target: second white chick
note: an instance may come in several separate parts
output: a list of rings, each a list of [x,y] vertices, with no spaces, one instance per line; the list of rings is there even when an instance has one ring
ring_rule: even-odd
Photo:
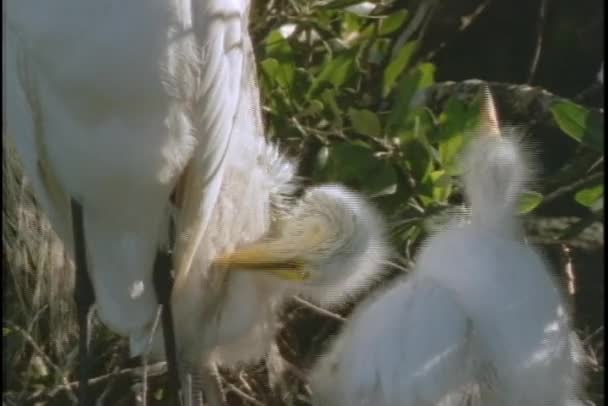
[[[372,283],[380,273],[387,251],[383,236],[384,228],[380,217],[363,197],[339,185],[325,185],[311,188],[287,211],[280,214],[267,235],[259,240],[244,245],[218,258],[213,262],[218,271],[228,270],[230,281],[226,290],[222,310],[216,320],[218,335],[222,337],[222,345],[215,348],[214,359],[225,365],[258,359],[267,352],[277,328],[276,317],[277,311],[285,299],[296,294],[301,294],[325,306],[340,304]]]
[[[468,223],[457,220],[429,239],[422,248],[413,273],[400,278],[387,289],[360,306],[326,355],[320,359],[310,375],[314,404],[324,406],[465,406],[573,405],[578,397],[580,374],[576,358],[581,354],[578,340],[571,327],[567,305],[541,257],[523,241],[516,215],[516,205],[531,172],[516,136],[501,137],[491,97],[488,91],[485,122],[464,157],[464,182],[472,213]]]

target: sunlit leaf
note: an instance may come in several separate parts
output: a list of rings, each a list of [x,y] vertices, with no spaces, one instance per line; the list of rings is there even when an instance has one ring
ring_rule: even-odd
[[[461,133],[455,135],[440,142],[438,148],[439,154],[439,160],[446,171],[452,175],[459,173],[458,162],[458,158],[464,144],[464,135]]]
[[[395,92],[395,99],[393,104],[391,113],[388,118],[387,123],[387,133],[390,135],[396,135],[402,130],[406,130],[410,111],[410,106],[412,99],[416,93],[430,86],[434,83],[434,74],[435,68],[433,64],[428,63],[424,63],[419,65],[414,69],[409,72],[400,80]]]
[[[293,66],[287,63],[281,64],[276,59],[272,58],[268,58],[261,62],[262,71],[266,75],[268,79],[271,83],[275,83],[285,89],[291,88],[294,78],[295,70]]]
[[[525,214],[530,212],[536,208],[543,200],[543,195],[537,192],[531,191],[527,191],[522,194],[519,201],[518,212],[520,214]]]
[[[446,103],[442,112],[439,117],[440,126],[437,136],[439,141],[448,139],[455,136],[462,135],[468,115],[467,106],[464,102],[452,96]]]
[[[293,61],[293,50],[288,41],[281,33],[279,30],[274,30],[268,34],[264,42],[265,46],[265,56],[274,58],[282,62],[289,62]]]
[[[438,170],[430,173],[429,179],[433,185],[432,196],[434,201],[439,202],[446,202],[449,197],[451,193],[452,187],[452,178],[443,170]]]
[[[412,56],[418,47],[418,41],[410,41],[403,46],[392,61],[388,65],[384,72],[383,81],[383,96],[386,97],[394,85],[399,75],[407,68]]]
[[[550,108],[554,118],[561,129],[568,135],[576,140],[585,144],[603,153],[604,139],[604,129],[603,116],[595,111],[589,110],[579,105],[566,100],[562,100],[553,104]]]
[[[582,205],[586,207],[590,207],[594,206],[599,199],[603,199],[604,188],[604,184],[600,184],[587,188],[583,189],[579,191],[575,194],[575,200]]]
[[[378,31],[378,35],[383,36],[391,34],[401,28],[406,20],[408,16],[407,10],[400,10],[400,11],[392,13],[381,21],[379,27]]]
[[[381,134],[381,126],[380,121],[375,113],[368,110],[363,109],[359,109],[349,108],[348,115],[353,126],[354,130],[361,134],[376,137]]]
[[[339,87],[345,83],[354,72],[354,55],[351,53],[346,53],[340,55],[329,61],[324,65],[320,72],[316,77],[308,93],[307,98],[314,94],[323,83],[330,83],[335,87]]]

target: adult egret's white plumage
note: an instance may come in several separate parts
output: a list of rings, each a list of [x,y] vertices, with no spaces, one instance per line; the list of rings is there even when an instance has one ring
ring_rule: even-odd
[[[78,254],[77,297],[82,316],[93,298],[86,296],[87,269],[93,288],[99,317],[113,332],[129,337],[131,356],[143,354],[156,319],[158,298],[152,279],[156,255],[169,245],[171,219],[176,225],[173,254],[175,281],[172,298],[178,360],[183,373],[213,361],[232,363],[265,355],[273,329],[273,311],[285,294],[304,293],[331,303],[364,285],[374,273],[383,254],[380,221],[359,197],[338,187],[314,188],[297,205],[286,198],[292,188],[293,166],[264,140],[248,24],[249,0],[132,0],[59,0],[51,2],[8,0],[5,5],[6,28],[4,70],[6,134],[13,139],[39,202],[69,252]],[[156,329],[149,359],[164,359],[163,330]]]
[[[464,184],[471,211],[468,221],[455,221],[431,237],[422,247],[414,270],[360,306],[326,355],[320,359],[311,374],[312,391],[318,405],[353,406],[488,405],[497,406],[574,404],[579,394],[579,370],[577,359],[581,350],[570,323],[568,307],[541,257],[523,241],[516,214],[518,200],[531,175],[530,166],[514,130],[499,129],[489,93],[486,118],[478,136],[471,143],[464,158]]]
[[[83,207],[89,265],[100,317],[113,330],[131,337],[133,354],[140,353],[150,322],[154,317],[156,299],[151,284],[151,271],[156,249],[167,241],[168,229],[169,197],[180,179],[184,187],[182,213],[177,220],[180,230],[194,230],[186,244],[179,238],[178,250],[186,252],[192,251],[212,212],[223,176],[227,151],[237,123],[244,120],[236,114],[239,104],[256,102],[252,95],[244,98],[241,91],[253,79],[247,67],[246,28],[248,1],[190,3],[186,1],[58,1],[49,3],[16,0],[6,2],[7,29],[5,68],[7,134],[13,137],[37,196],[63,241],[71,241],[68,197],[74,197]]]

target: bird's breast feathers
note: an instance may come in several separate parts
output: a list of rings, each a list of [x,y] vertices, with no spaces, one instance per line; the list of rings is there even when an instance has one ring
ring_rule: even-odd
[[[194,75],[183,72],[201,62],[196,52],[191,16],[186,12],[190,5],[189,1],[136,0],[128,2],[112,0],[87,1],[63,0],[41,3],[29,0],[8,0],[6,11],[10,41],[14,41],[17,55],[8,55],[8,69],[23,70],[21,55],[26,55],[27,69],[34,73],[36,97],[41,107],[44,120],[44,140],[49,146],[49,157],[62,182],[71,194],[86,194],[87,184],[103,190],[104,183],[119,189],[121,182],[128,191],[133,180],[149,179],[150,184],[171,184],[190,158],[197,141],[188,103],[173,92],[176,80],[192,79]],[[179,84],[185,89],[191,84]]]

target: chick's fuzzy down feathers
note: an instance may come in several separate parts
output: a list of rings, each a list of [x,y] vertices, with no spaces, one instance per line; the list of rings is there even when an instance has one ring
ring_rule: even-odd
[[[454,222],[428,239],[420,250],[413,273],[396,279],[392,285],[360,305],[330,348],[329,352],[318,361],[311,374],[311,385],[316,405],[355,406],[438,406],[475,405],[482,406],[569,405],[579,399],[581,346],[571,326],[568,308],[543,259],[523,241],[515,213],[517,202],[532,173],[518,137],[503,137],[494,120],[494,125],[481,130],[464,155],[464,185],[471,207],[471,216],[467,222]]]

